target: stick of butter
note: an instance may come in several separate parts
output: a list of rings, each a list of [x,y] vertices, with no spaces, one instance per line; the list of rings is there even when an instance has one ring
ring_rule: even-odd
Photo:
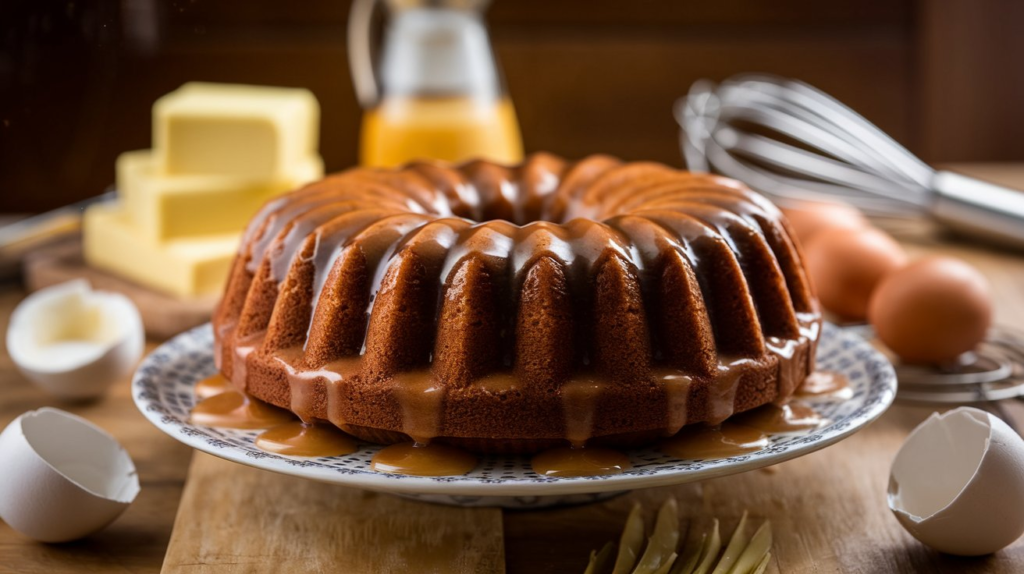
[[[322,177],[323,165],[319,156],[312,155],[286,167],[286,177],[272,179],[219,175],[195,175],[161,176],[156,168],[155,153],[151,150],[140,150],[122,153],[116,163],[117,189],[127,218],[133,222],[142,236],[151,241],[160,241],[204,235],[239,232],[263,204],[271,198]]]
[[[140,240],[137,228],[126,218],[118,205],[99,204],[88,207],[84,217],[84,255],[88,263],[95,268],[104,269],[151,289],[182,297],[215,296],[221,292],[238,247],[239,233],[231,233],[180,239],[157,244]]]
[[[280,179],[286,177],[288,167],[317,153],[320,109],[316,98],[307,90],[303,89],[192,82],[159,99],[153,109],[154,148],[158,173],[165,175],[235,175],[254,178]]]

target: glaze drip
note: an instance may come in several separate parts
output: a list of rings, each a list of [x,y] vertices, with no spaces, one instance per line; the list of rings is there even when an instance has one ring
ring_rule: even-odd
[[[817,397],[838,400],[845,400],[852,397],[853,391],[844,375],[828,371],[816,371],[809,374],[796,391],[797,396],[812,398]]]
[[[371,462],[372,468],[379,472],[420,476],[454,476],[466,474],[479,464],[476,458],[463,450],[440,444],[399,443],[384,448],[374,455]]]
[[[782,405],[769,404],[738,415],[732,419],[735,424],[756,429],[769,434],[803,432],[815,429],[822,425],[825,421],[810,406],[797,402],[790,402]]]
[[[659,448],[664,453],[683,460],[696,459],[715,459],[746,454],[760,450],[768,445],[768,438],[761,430],[736,424],[730,421],[718,426],[697,425],[685,429],[675,436],[662,442]]]
[[[231,381],[219,373],[200,381],[196,384],[193,390],[196,397],[201,400],[232,390]]]
[[[579,448],[567,448],[563,447],[544,451],[534,456],[531,461],[532,470],[541,476],[564,477],[597,476],[619,474],[632,468],[632,464],[628,456],[617,450],[593,447]]]
[[[330,457],[346,455],[357,451],[357,442],[332,425],[310,424],[294,421],[270,428],[256,437],[255,445],[263,451],[290,456],[311,457]]]
[[[215,395],[203,400],[195,406],[190,415],[190,422],[197,425],[205,426],[244,429],[259,429],[268,428],[294,420],[294,415],[287,411],[267,404],[259,400],[234,391],[229,391]]]

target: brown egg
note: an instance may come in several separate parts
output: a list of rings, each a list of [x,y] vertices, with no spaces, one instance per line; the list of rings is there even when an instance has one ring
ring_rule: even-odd
[[[873,291],[883,276],[905,264],[906,256],[901,247],[889,236],[880,230],[868,227],[859,229],[832,228],[818,232],[805,246],[805,264],[820,301],[825,308],[845,319],[860,320],[866,318],[869,303]]]
[[[987,281],[977,270],[960,260],[936,256],[917,261],[886,276],[875,291],[870,304],[869,318],[880,340],[907,362],[934,363],[951,360],[974,347],[983,340],[991,323],[992,301]]]
[[[814,235],[827,229],[856,229],[868,227],[869,224],[861,212],[852,206],[844,203],[833,202],[802,201],[782,208],[783,212],[801,243],[806,245]]]

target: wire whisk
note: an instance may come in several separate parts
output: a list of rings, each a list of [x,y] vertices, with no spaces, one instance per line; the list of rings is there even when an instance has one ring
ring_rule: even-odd
[[[716,172],[742,181],[779,202],[830,199],[846,201],[869,215],[891,217],[931,217],[948,227],[973,236],[1024,250],[1024,193],[946,171],[936,171],[860,115],[827,94],[803,82],[760,75],[742,75],[717,84],[704,79],[695,83],[687,96],[677,101],[675,116],[682,128],[680,147],[690,170]]]

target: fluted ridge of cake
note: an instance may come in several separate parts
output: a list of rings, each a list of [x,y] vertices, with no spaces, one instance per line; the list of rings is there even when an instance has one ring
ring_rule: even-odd
[[[361,376],[382,382],[408,370],[429,368],[440,385],[457,389],[496,372],[512,372],[522,388],[555,392],[576,373],[585,371],[617,385],[647,384],[652,367],[670,367],[697,377],[711,377],[719,364],[741,357],[765,357],[767,339],[800,337],[798,314],[817,313],[797,249],[776,207],[736,182],[711,175],[686,173],[653,162],[623,163],[604,155],[570,163],[548,154],[535,154],[520,166],[508,167],[480,161],[456,166],[422,162],[397,170],[354,169],[319,181],[265,207],[249,226],[214,322],[222,345],[259,338],[261,353],[302,347],[300,369],[316,370],[345,357],[361,357]],[[230,373],[234,358],[224,354],[221,367]]]

